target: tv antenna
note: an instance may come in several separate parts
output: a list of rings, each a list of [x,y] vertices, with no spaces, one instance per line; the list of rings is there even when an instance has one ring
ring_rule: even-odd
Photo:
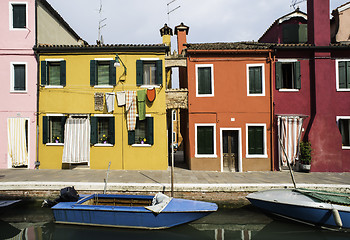
[[[170,13],[174,12],[176,10],[181,7],[180,5],[170,10],[169,7],[169,5],[175,2],[177,0],[173,0],[167,3],[167,11],[168,25],[170,24],[169,21],[170,21],[169,18]]]
[[[97,43],[99,44],[103,44],[103,37],[101,33],[101,29],[107,25],[102,23],[108,18],[106,18],[102,19],[102,0],[100,0],[100,6],[98,12],[99,10],[99,21],[98,34],[98,38]]]
[[[293,7],[294,11],[296,9],[296,5],[297,5],[301,3],[307,1],[305,0],[292,0],[292,5],[291,3],[290,7]],[[299,8],[298,6],[297,8]]]

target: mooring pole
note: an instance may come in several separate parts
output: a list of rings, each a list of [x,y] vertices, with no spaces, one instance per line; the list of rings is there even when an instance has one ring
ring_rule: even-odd
[[[171,163],[171,197],[174,197],[174,148],[173,129],[174,131],[173,126],[173,111],[175,110],[172,110],[171,115],[171,150],[172,152],[171,157],[172,155],[171,160],[172,160]]]
[[[106,194],[107,189],[107,185],[109,173],[111,162],[110,160],[108,167],[106,177],[106,179],[104,179],[105,184],[104,188],[104,192],[102,193]]]

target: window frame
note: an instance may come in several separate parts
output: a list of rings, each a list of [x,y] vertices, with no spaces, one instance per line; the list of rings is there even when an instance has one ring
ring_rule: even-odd
[[[246,64],[246,72],[247,90],[247,96],[265,96],[265,64],[263,63],[258,63],[254,64]],[[250,67],[261,67],[261,71],[262,91],[261,93],[250,93],[250,86],[249,71]]]
[[[116,145],[115,140],[115,118],[113,114],[95,114],[91,117],[94,117],[98,120],[96,121],[97,127],[96,131],[97,137],[97,142],[93,144],[93,146],[98,147],[114,147]],[[105,143],[98,143],[98,134],[99,136],[98,129],[98,122],[99,118],[113,118],[114,120],[114,126],[113,130],[114,134],[114,144],[109,142]],[[108,126],[108,131],[110,131],[110,126]],[[90,120],[90,125],[92,125],[92,123]],[[92,132],[93,131],[90,131],[90,136]],[[91,139],[91,136],[90,137]]]
[[[300,61],[297,59],[278,59],[278,61],[276,61],[275,68],[275,84],[276,89],[280,92],[299,92],[301,88],[301,79],[300,80],[300,89],[297,88],[297,82],[294,82],[295,88],[286,88],[280,87],[282,88],[277,89],[277,76],[276,78],[277,72],[277,63],[286,64],[293,64],[293,66],[299,62],[299,67],[301,68],[301,66]],[[301,78],[301,69],[300,69],[299,68],[300,78]],[[281,84],[283,83],[283,79],[281,79]],[[283,76],[283,69],[282,71],[282,78]],[[294,71],[294,75],[296,74],[296,71]],[[295,79],[292,80],[295,81]],[[294,70],[294,68],[292,69]]]
[[[28,31],[28,3],[26,2],[16,2],[13,1],[9,2],[9,30],[12,31],[21,31],[25,30]],[[25,5],[26,9],[26,23],[24,28],[14,28],[13,25],[13,5]]]
[[[147,144],[142,144],[136,143],[128,144],[129,146],[136,147],[152,147],[154,144],[154,117],[151,116],[151,114],[147,114],[145,115],[146,119],[142,121],[146,121],[146,135],[150,135],[150,133],[148,131],[148,121],[152,121],[153,123],[153,128],[152,126],[153,133],[152,131],[153,140],[152,144],[146,143]],[[135,132],[136,128],[139,115],[137,113],[136,115],[136,121],[135,130],[131,131],[128,131],[128,141],[129,143],[130,132],[133,132],[134,141],[132,142],[135,142]],[[153,120],[147,120],[147,118],[153,118]]]
[[[136,61],[136,75],[137,73],[136,80],[136,85],[140,87],[141,88],[160,88],[163,84],[164,80],[163,73],[163,61],[159,58],[141,58]],[[143,69],[144,63],[148,63],[155,63],[156,67],[156,84],[151,85],[147,84],[144,84],[143,71]],[[142,64],[142,83],[138,83],[138,69],[137,65],[143,63]],[[159,71],[157,67],[158,67],[161,61],[161,75],[162,75],[161,79],[161,83],[157,83],[158,73]],[[141,60],[141,63],[140,62]]]
[[[196,97],[214,97],[214,64],[196,64],[195,66],[196,84]],[[199,93],[198,70],[200,68],[207,68],[205,67],[210,67],[211,69],[211,93],[209,94],[201,94]]]
[[[10,85],[10,93],[28,93],[28,69],[27,67],[28,63],[26,62],[11,62],[10,65]],[[25,90],[15,90],[15,65],[24,65],[25,69],[25,80],[24,78],[25,84]]]
[[[102,89],[102,88],[106,89],[110,89],[115,87],[116,83],[116,76],[113,75],[115,75],[116,75],[116,69],[113,63],[113,67],[110,61],[114,61],[115,63],[115,59],[113,58],[94,58],[94,59],[90,61],[96,61],[95,62],[95,74],[94,83],[92,86],[91,77],[91,62],[90,63],[90,86],[91,86],[97,89]],[[109,84],[99,85],[98,82],[98,62],[106,62],[109,61],[110,63],[110,68],[111,66],[113,69],[113,70],[111,68],[109,69]],[[112,74],[114,79],[113,78],[113,82],[112,86],[110,83],[111,79],[111,74]],[[111,70],[113,71],[113,74],[111,72]]]
[[[61,63],[63,61],[67,61],[64,59],[45,59],[41,61],[41,68],[44,68],[43,67],[43,62],[45,62],[45,84],[42,83],[42,80],[40,80],[40,84],[46,88],[63,88],[67,85],[65,84],[63,84],[61,79],[62,75],[63,74],[64,74],[65,78],[65,81],[63,82],[67,83],[66,82],[66,68],[64,73],[63,73],[62,72],[62,66],[60,63],[60,85],[51,85],[47,84],[49,79],[49,67],[50,63],[55,62],[55,63],[57,62]],[[42,69],[41,70],[41,78],[43,77],[42,74],[44,70]]]
[[[217,149],[216,132],[216,123],[196,123],[195,126],[195,157],[198,158],[217,158]],[[210,126],[208,127],[213,127],[213,150],[214,150],[213,154],[198,154],[198,148],[197,135],[198,127],[202,127],[200,126],[206,126],[204,127]]]
[[[175,121],[177,121],[177,110],[172,110],[172,119],[173,123]]]
[[[350,90],[350,88],[340,88],[339,85],[339,62],[349,62],[350,65],[350,59],[336,59],[335,64],[336,62],[336,91],[339,92],[349,92]],[[350,77],[349,79],[346,80],[350,81]]]
[[[46,114],[46,115],[42,117],[48,117],[47,122],[48,126],[47,127],[47,137],[49,141],[45,143],[44,144],[44,145],[49,146],[64,146],[64,132],[65,124],[63,127],[63,132],[62,136],[63,138],[63,142],[59,143],[50,142],[50,136],[52,131],[50,127],[50,117],[61,117],[61,118],[65,117],[67,120],[67,115],[63,114]],[[44,121],[44,118],[41,120]],[[43,125],[45,124],[43,121]]]
[[[337,116],[336,118],[336,122],[339,130],[339,120],[344,119],[349,120],[350,122],[350,116]],[[346,150],[350,150],[350,146],[343,146],[342,144],[342,149]],[[350,135],[350,129],[349,131],[349,137]],[[341,132],[340,133],[341,135]]]
[[[268,158],[267,149],[267,140],[266,123],[247,123],[246,126],[246,158]],[[263,127],[263,135],[264,133],[263,140],[264,141],[263,146],[264,154],[249,154],[249,127]]]

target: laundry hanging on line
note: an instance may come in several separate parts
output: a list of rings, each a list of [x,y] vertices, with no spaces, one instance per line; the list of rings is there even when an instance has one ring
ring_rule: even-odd
[[[127,91],[126,94],[126,107],[127,119],[127,123],[128,131],[132,131],[135,130],[136,124],[136,91]]]
[[[119,107],[122,106],[126,105],[125,104],[126,92],[124,91],[120,92],[118,92],[116,93],[117,101]]]
[[[137,91],[137,96],[138,108],[139,120],[141,120],[141,121],[145,119],[146,105],[146,90],[144,89]]]
[[[94,94],[94,99],[95,111],[103,111],[104,103],[104,93],[99,92]]]
[[[107,108],[107,112],[110,113],[114,111],[114,105],[115,93],[113,92],[111,93],[105,93],[106,103]]]

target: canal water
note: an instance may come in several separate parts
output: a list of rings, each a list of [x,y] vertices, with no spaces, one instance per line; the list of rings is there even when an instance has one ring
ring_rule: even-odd
[[[200,240],[240,240],[275,239],[284,240],[295,239],[299,240],[328,239],[334,240],[341,239],[350,239],[350,233],[343,233],[317,229],[307,226],[280,220],[274,220],[261,212],[250,205],[242,207],[232,208],[221,208],[215,213],[189,224],[165,230],[134,230],[110,228],[79,226],[56,224],[53,221],[53,216],[51,210],[46,208],[41,208],[39,202],[25,202],[0,213],[0,239],[11,239],[50,240],[61,239],[65,240],[74,239],[80,239],[87,240],[92,239],[103,240],[107,239],[146,240],[185,240],[189,239]]]

